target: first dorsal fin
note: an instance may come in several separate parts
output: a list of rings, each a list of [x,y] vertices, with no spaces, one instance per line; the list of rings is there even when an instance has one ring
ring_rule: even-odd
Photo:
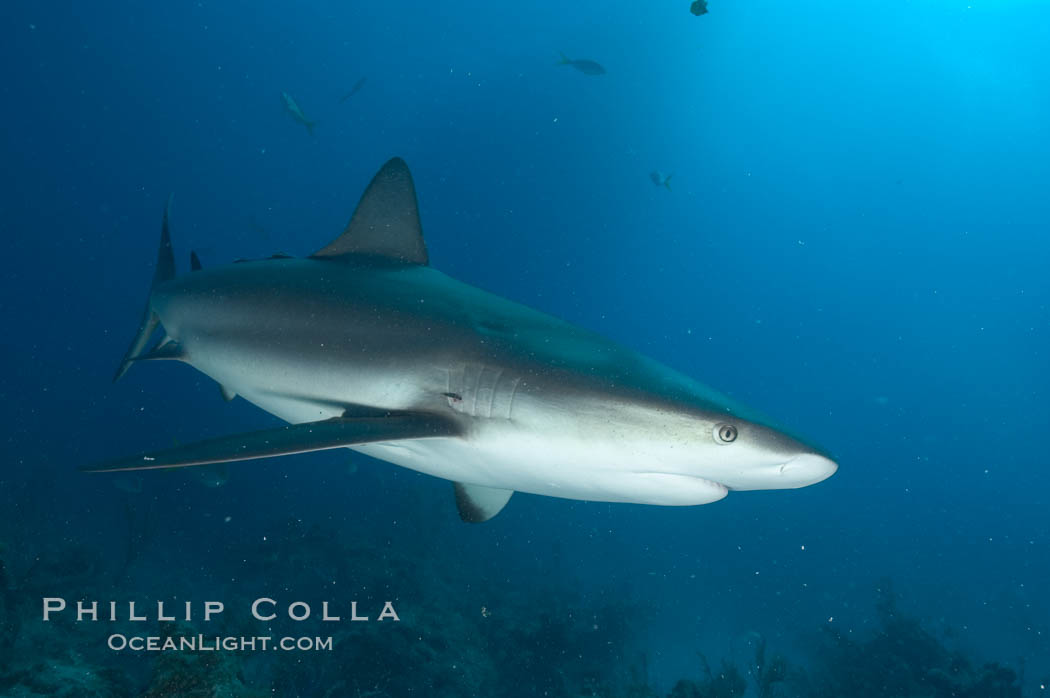
[[[388,161],[374,177],[361,199],[348,225],[342,234],[323,248],[312,254],[314,258],[339,258],[349,255],[381,257],[408,264],[428,265],[428,255],[423,238],[414,184],[406,163],[401,158],[395,157]]]

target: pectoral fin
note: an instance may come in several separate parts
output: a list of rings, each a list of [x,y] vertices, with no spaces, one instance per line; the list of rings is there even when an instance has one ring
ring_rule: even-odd
[[[101,463],[85,468],[84,472],[106,472],[176,468],[272,457],[330,449],[365,443],[434,437],[456,436],[459,429],[446,419],[426,414],[398,413],[381,417],[337,418],[221,437]]]
[[[453,483],[458,511],[462,520],[469,523],[478,523],[487,521],[497,515],[505,506],[514,492],[513,490],[504,489],[461,483]]]

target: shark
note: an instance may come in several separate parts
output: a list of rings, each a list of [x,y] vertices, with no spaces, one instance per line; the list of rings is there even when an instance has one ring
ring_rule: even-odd
[[[677,506],[700,505],[722,500],[731,491],[798,488],[821,482],[839,468],[828,453],[784,432],[721,393],[597,333],[454,279],[429,265],[414,182],[404,159],[392,158],[372,178],[343,233],[302,259],[285,256],[205,268],[195,259],[190,272],[177,276],[170,232],[170,198],[164,214],[154,277],[140,325],[113,379],[118,381],[133,364],[159,360],[182,361],[215,380],[227,401],[239,396],[287,424],[113,459],[83,468],[94,473],[191,467],[344,448],[452,482],[459,515],[466,522],[486,522],[502,510],[515,492],[579,500]]]

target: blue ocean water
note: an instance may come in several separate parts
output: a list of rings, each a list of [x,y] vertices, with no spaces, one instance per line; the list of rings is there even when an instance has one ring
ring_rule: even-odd
[[[891,583],[898,608],[955,652],[1012,667],[1029,696],[1050,676],[1050,571],[1047,475],[1050,220],[1050,60],[1044,35],[1050,7],[1035,0],[817,3],[711,0],[706,16],[691,15],[688,3],[555,3],[101,3],[13,2],[3,5],[0,223],[8,261],[0,299],[5,324],[0,392],[7,454],[0,474],[0,561],[6,562],[8,645],[0,644],[0,692],[19,696],[19,664],[77,652],[130,673],[130,695],[148,683],[152,658],[108,652],[80,624],[52,632],[38,622],[40,596],[195,599],[318,594],[337,599],[352,581],[326,570],[305,581],[294,576],[315,563],[287,551],[338,539],[359,557],[338,556],[350,575],[382,579],[399,599],[411,632],[443,647],[431,662],[451,666],[462,651],[485,681],[442,684],[420,676],[416,695],[466,695],[464,686],[501,685],[504,695],[597,695],[598,682],[616,696],[643,682],[662,697],[682,678],[703,677],[702,661],[735,660],[759,696],[750,657],[757,638],[813,677],[815,638],[830,632],[858,642],[879,631],[879,602]],[[170,361],[137,366],[118,384],[109,379],[135,328],[149,287],[164,201],[174,191],[172,225],[178,264],[186,271],[191,248],[209,266],[276,253],[307,255],[340,233],[375,169],[396,154],[412,167],[432,264],[454,277],[600,332],[750,404],[834,453],[841,470],[828,481],[802,490],[734,493],[716,504],[690,508],[591,503],[518,495],[496,519],[476,527],[459,522],[447,483],[357,455],[325,453],[230,466],[230,482],[209,488],[184,473],[148,473],[134,480],[81,474],[76,468],[100,459],[277,423],[241,399],[225,404],[211,379]],[[281,680],[267,659],[245,659],[242,683],[268,695],[410,695],[377,681],[334,688],[330,674],[364,672],[353,657],[317,654],[297,660],[321,677],[314,686]],[[516,644],[557,648],[531,665],[493,657]],[[560,53],[601,62],[604,76],[557,65]],[[284,91],[317,123],[313,137],[281,105]],[[534,681],[552,661],[566,680],[556,687]],[[673,174],[670,191],[649,180],[653,170]],[[288,546],[278,555],[264,544],[284,535]]]

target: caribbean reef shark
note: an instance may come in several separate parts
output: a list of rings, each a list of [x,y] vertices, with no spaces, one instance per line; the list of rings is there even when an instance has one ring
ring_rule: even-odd
[[[429,266],[413,182],[405,161],[395,158],[386,163],[370,183],[343,234],[307,258],[280,257],[203,269],[195,258],[192,273],[176,276],[166,209],[155,276],[141,325],[113,380],[138,361],[167,359],[185,362],[217,381],[226,400],[238,395],[291,425],[206,440],[99,464],[86,469],[93,472],[175,468],[277,456],[344,447],[452,482],[460,515],[467,522],[485,521],[498,514],[515,491],[573,499],[665,505],[700,505],[724,498],[730,490],[798,488],[822,481],[838,469],[826,454],[765,424],[712,389],[594,333],[458,281]],[[144,349],[159,325],[166,334],[151,350]]]

